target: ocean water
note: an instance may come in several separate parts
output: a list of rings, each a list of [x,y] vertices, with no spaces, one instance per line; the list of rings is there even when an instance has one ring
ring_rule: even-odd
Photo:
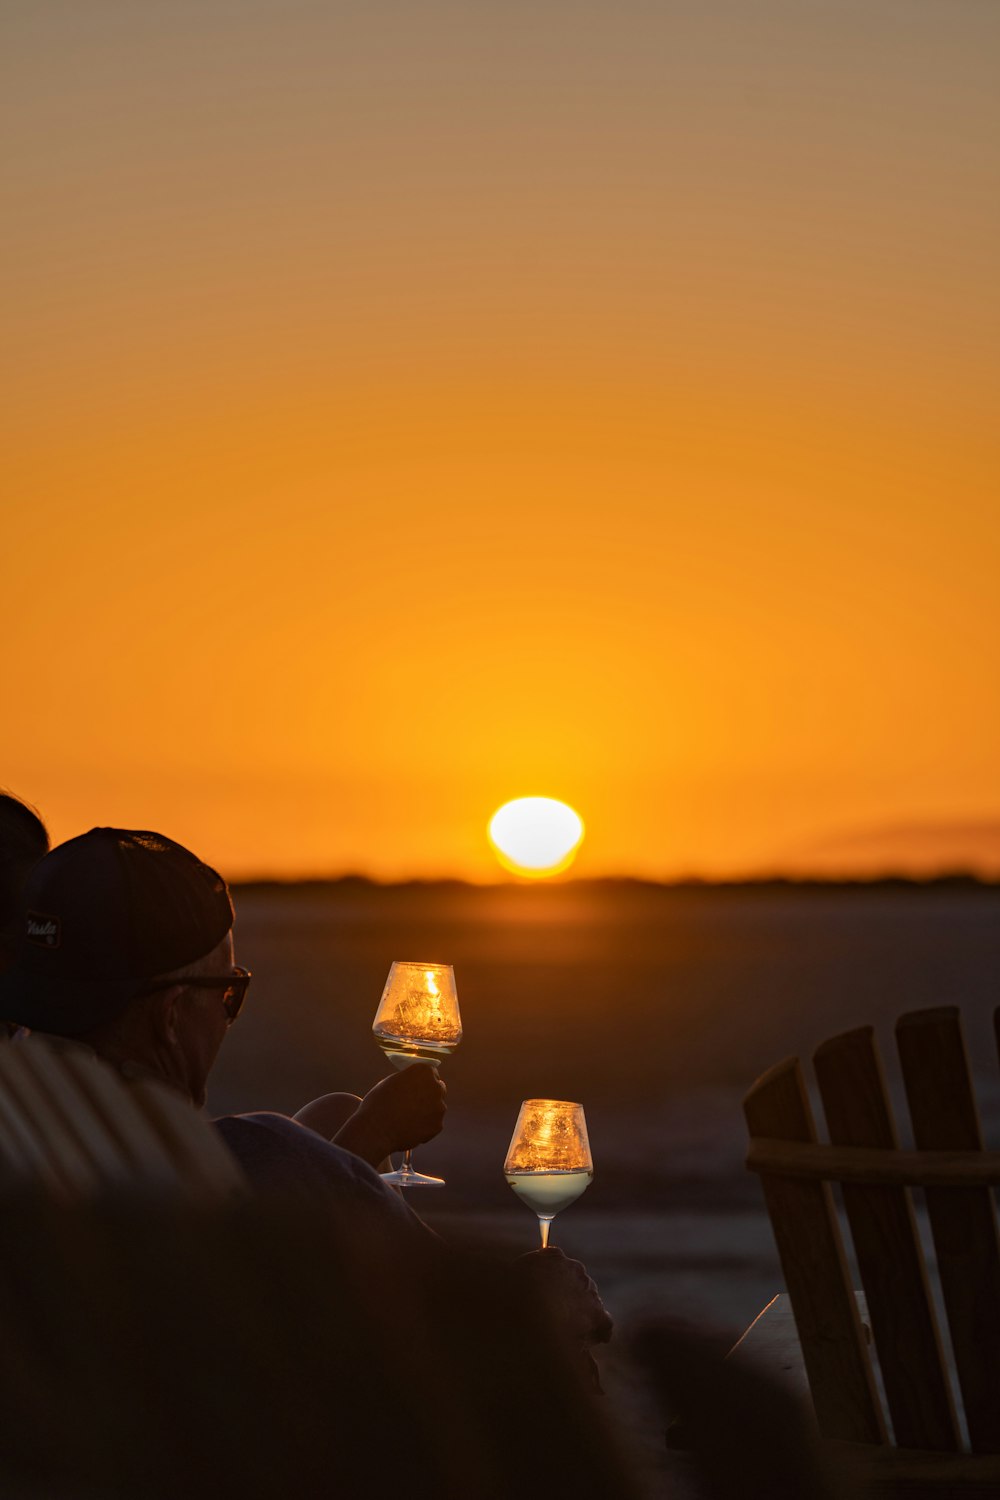
[[[521,1099],[547,1095],[585,1103],[596,1177],[586,1196],[555,1223],[554,1241],[586,1261],[616,1316],[625,1319],[655,1310],[714,1331],[721,1343],[739,1331],[782,1284],[757,1182],[742,1166],[747,1142],[740,1100],[759,1073],[790,1053],[807,1059],[821,1040],[860,1025],[873,1024],[891,1074],[894,1058],[892,1023],[907,1010],[942,1004],[961,1006],[988,1138],[995,1145],[1000,1131],[1000,1087],[991,1017],[1000,997],[1000,891],[968,888],[676,889],[624,884],[567,884],[550,887],[372,886],[344,881],[327,887],[252,888],[237,893],[237,957],[255,972],[248,1001],[213,1074],[210,1107],[215,1114],[265,1108],[292,1112],[313,1096],[338,1088],[362,1093],[388,1071],[369,1031],[389,965],[400,958],[454,963],[465,1030],[464,1042],[444,1070],[450,1108],[443,1135],[419,1150],[417,1164],[448,1179],[446,1188],[426,1191],[417,1208],[447,1233],[475,1235],[507,1251],[534,1247],[533,1219],[502,1181],[502,1162]]]

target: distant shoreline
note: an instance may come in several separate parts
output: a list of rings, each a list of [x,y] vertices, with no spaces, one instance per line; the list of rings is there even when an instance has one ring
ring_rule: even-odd
[[[752,893],[824,893],[852,891],[988,891],[1000,888],[1000,877],[958,871],[925,876],[898,874],[847,877],[769,876],[731,880],[693,877],[662,881],[639,877],[554,878],[549,880],[502,880],[481,883],[454,878],[434,878],[387,881],[356,874],[325,877],[256,877],[230,881],[232,889],[242,892],[324,891],[351,893],[390,891],[514,891],[527,888],[536,892],[574,890],[696,893],[713,892]]]

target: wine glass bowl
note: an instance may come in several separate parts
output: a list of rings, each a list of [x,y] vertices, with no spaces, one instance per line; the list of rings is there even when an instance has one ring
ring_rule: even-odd
[[[547,1246],[550,1225],[556,1214],[573,1202],[585,1191],[593,1177],[593,1164],[583,1106],[574,1102],[533,1098],[522,1102],[504,1165],[505,1178],[514,1191],[536,1214],[539,1220],[542,1248]]]
[[[435,1067],[455,1050],[463,1035],[454,972],[451,965],[396,960],[391,966],[373,1024],[375,1040],[392,1066],[400,1070],[417,1063],[425,1063]],[[401,1168],[383,1175],[383,1181],[404,1187],[442,1184],[444,1180],[416,1172],[412,1165],[412,1152],[407,1148]]]

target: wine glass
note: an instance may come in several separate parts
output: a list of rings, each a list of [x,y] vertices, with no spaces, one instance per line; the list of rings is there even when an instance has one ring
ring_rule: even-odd
[[[548,1246],[549,1227],[555,1215],[577,1199],[589,1185],[593,1177],[593,1164],[583,1106],[578,1103],[545,1099],[532,1099],[522,1102],[504,1165],[505,1178],[516,1194],[534,1210],[539,1220],[542,1249]]]
[[[463,1036],[454,973],[451,965],[397,960],[392,963],[372,1027],[376,1041],[390,1063],[401,1070],[419,1061],[436,1066],[455,1050]],[[443,1185],[444,1179],[419,1173],[412,1167],[412,1150],[407,1148],[401,1168],[381,1175],[384,1182],[402,1187]]]

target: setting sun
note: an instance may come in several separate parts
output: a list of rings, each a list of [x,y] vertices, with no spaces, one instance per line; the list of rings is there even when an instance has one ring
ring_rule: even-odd
[[[524,797],[506,803],[492,816],[488,830],[490,841],[501,864],[513,873],[531,878],[541,878],[559,874],[572,864],[584,834],[584,825],[578,814],[564,802],[544,797]]]

